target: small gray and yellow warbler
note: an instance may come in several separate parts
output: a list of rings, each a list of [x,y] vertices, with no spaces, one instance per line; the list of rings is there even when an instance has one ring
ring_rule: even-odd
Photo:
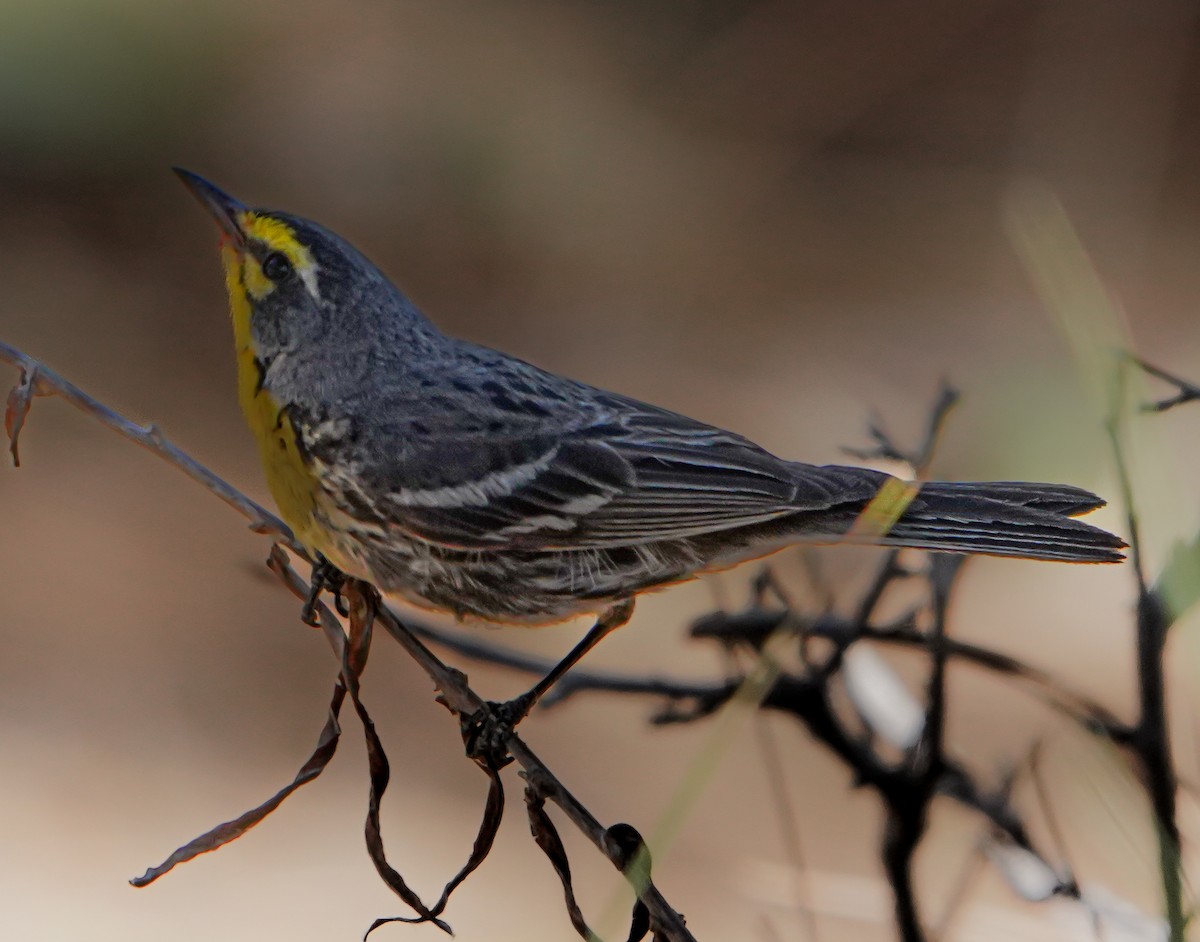
[[[609,626],[627,618],[636,594],[801,542],[855,541],[951,552],[1082,562],[1119,562],[1123,541],[1074,518],[1103,504],[1093,493],[1071,486],[1030,483],[925,483],[913,489],[878,471],[846,466],[815,466],[777,457],[737,434],[539,368],[503,353],[445,335],[355,247],[316,223],[285,213],[247,207],[194,173],[176,172],[217,221],[236,342],[241,406],[259,445],[267,480],[282,516],[302,543],[342,571],[420,605],[489,620],[538,624],[596,611]],[[904,496],[885,526],[862,525],[863,512],[897,485]]]

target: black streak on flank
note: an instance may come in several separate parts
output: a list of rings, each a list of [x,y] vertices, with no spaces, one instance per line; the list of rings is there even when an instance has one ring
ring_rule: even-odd
[[[254,392],[255,396],[262,392],[264,385],[266,374],[271,364],[271,358],[261,358],[256,355],[253,359],[253,363],[256,370],[256,379]]]

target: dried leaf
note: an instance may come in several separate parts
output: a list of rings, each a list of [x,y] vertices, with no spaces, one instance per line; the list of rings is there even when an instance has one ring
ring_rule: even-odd
[[[502,821],[505,805],[505,794],[499,772],[493,763],[478,763],[489,779],[489,790],[484,811],[470,857],[459,872],[447,883],[439,900],[434,908],[434,912],[440,914],[444,909],[453,891],[472,873],[480,866],[490,852]]]
[[[438,902],[431,910],[432,915],[437,916],[443,913],[453,891],[487,858],[502,820],[505,800],[502,783],[497,769],[493,766],[482,766],[491,780],[487,802],[471,855],[467,863],[446,885]],[[407,917],[383,917],[375,920],[367,931],[367,936],[380,926],[393,922],[415,922],[426,921]]]
[[[18,439],[31,406],[37,375],[37,367],[22,368],[20,382],[9,391],[4,420],[5,430],[10,442],[10,450],[15,468],[20,466]]]
[[[632,912],[630,930],[627,942],[640,942],[650,930],[651,923],[650,918],[650,911],[640,899],[635,901]]]
[[[453,934],[448,924],[437,917],[408,885],[402,876],[387,860],[382,838],[380,819],[381,802],[390,780],[390,765],[373,720],[359,696],[359,678],[367,659],[375,614],[377,597],[372,588],[351,582],[347,587],[347,597],[350,603],[350,640],[343,650],[343,675],[353,704],[363,727],[368,760],[370,784],[367,815],[364,831],[369,856],[379,875],[388,887],[419,915],[415,917],[388,917],[375,920],[364,935],[364,939],[381,925],[391,922],[421,923],[430,921],[448,934]]]
[[[212,851],[240,837],[270,814],[295,790],[319,776],[335,753],[341,732],[338,718],[346,693],[346,687],[339,681],[335,686],[329,707],[329,714],[315,749],[296,775],[292,783],[279,791],[266,801],[235,819],[221,824],[177,849],[161,864],[146,871],[142,876],[129,880],[134,887],[147,886],[179,864],[188,861],[201,854]]]
[[[566,909],[572,924],[581,937],[591,942],[602,942],[586,923],[575,897],[568,858],[560,837],[544,807],[545,798],[532,781],[526,787],[525,796],[531,831],[536,843],[551,862],[563,886]]]
[[[352,692],[352,700],[364,728],[370,775],[368,813],[364,830],[369,856],[381,878],[389,888],[417,913],[417,917],[387,917],[375,920],[364,935],[364,939],[380,926],[392,922],[418,923],[432,922],[448,934],[453,934],[448,924],[437,917],[408,885],[401,875],[386,859],[380,825],[380,804],[390,779],[390,766],[372,719],[359,698]]]
[[[351,598],[349,643],[343,651],[343,673],[347,678],[352,698],[357,700],[359,679],[364,672],[369,654],[375,617],[377,597],[374,588],[355,585]]]

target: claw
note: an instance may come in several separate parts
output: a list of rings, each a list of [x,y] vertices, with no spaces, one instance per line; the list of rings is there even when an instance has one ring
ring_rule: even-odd
[[[465,719],[462,724],[462,733],[467,755],[477,762],[498,769],[509,764],[514,760],[508,751],[507,742],[519,723],[525,718],[534,703],[528,693],[504,702],[489,701],[478,711]]]
[[[309,592],[301,612],[301,621],[312,627],[320,627],[320,620],[317,608],[322,591],[330,591],[334,596],[335,608],[340,615],[348,617],[350,613],[349,606],[342,595],[342,589],[347,577],[322,555],[318,555],[312,570]]]

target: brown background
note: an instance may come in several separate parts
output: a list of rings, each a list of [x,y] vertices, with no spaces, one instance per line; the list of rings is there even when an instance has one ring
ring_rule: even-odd
[[[914,436],[941,375],[966,390],[938,465],[941,476],[1063,480],[1114,493],[1101,439],[1062,338],[1031,289],[1002,222],[1015,184],[1041,180],[1057,192],[1148,357],[1195,378],[1200,290],[1200,51],[1194,5],[1181,2],[674,2],[178,3],[138,0],[4,0],[0,5],[0,338],[22,347],[129,415],[157,423],[182,447],[261,500],[266,492],[235,403],[230,341],[211,227],[166,169],[174,162],[208,175],[248,201],[314,216],[363,247],[450,331],[737,430],[788,456],[835,462],[878,407],[901,436]],[[183,477],[56,402],[37,402],[24,441],[24,468],[0,470],[0,834],[0,934],[12,939],[354,939],[376,915],[400,911],[372,872],[359,835],[367,785],[355,724],[332,769],[245,840],[137,892],[124,883],[184,839],[256,802],[287,780],[315,739],[334,669],[322,640],[296,622],[296,605],[261,571],[267,543]],[[808,939],[795,902],[804,885],[781,837],[756,722],[742,724],[655,873],[702,939]],[[994,782],[1039,738],[1079,876],[1153,909],[1157,889],[1146,811],[1106,750],[1067,730],[1011,686],[956,670],[950,744]],[[984,560],[969,567],[954,615],[956,634],[1019,654],[1124,711],[1131,702],[1128,572]],[[392,859],[430,897],[467,851],[483,792],[424,676],[381,643],[366,681],[396,774],[384,821]],[[655,829],[713,729],[647,730],[649,703],[594,697],[529,721],[528,738],[600,818]],[[887,898],[875,857],[879,809],[791,723],[768,724],[786,765],[822,940],[888,939]],[[515,810],[490,861],[459,893],[449,917],[463,940],[569,939],[556,881]],[[712,587],[697,584],[652,597],[592,663],[630,671],[716,677],[720,660],[680,636],[688,618],[713,606]],[[949,936],[957,939],[1090,937],[1078,910],[1021,905],[985,870]],[[940,805],[918,871],[928,917],[936,918],[980,831],[966,814]],[[1194,526],[1195,412],[1159,419],[1179,498],[1149,538],[1151,555]],[[1185,623],[1171,647],[1182,773],[1194,779],[1195,630]],[[588,912],[609,910],[618,882],[583,845],[573,844]],[[870,554],[832,549],[821,556],[831,578],[850,585],[867,570]],[[566,631],[496,636],[555,655],[575,636]],[[479,690],[507,696],[524,678],[472,668]],[[437,930],[389,927],[379,937],[434,939]],[[724,597],[740,600],[741,573],[719,578]]]

